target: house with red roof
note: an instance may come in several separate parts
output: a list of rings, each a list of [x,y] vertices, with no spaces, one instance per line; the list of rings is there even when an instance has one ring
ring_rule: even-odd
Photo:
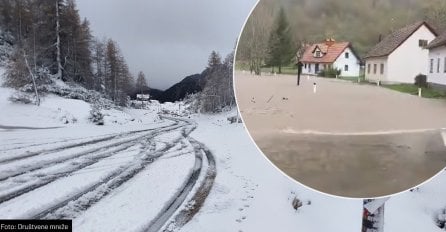
[[[403,83],[414,83],[414,78],[419,74],[427,75],[430,69],[434,68],[432,62],[429,64],[427,45],[436,38],[437,33],[427,22],[421,21],[399,29],[388,35],[371,49],[365,57],[366,68],[365,73],[365,79],[372,82]]]
[[[300,60],[303,63],[302,72],[304,74],[316,75],[324,69],[333,68],[341,70],[341,76],[359,76],[360,70],[360,59],[358,55],[354,51],[350,42],[337,42],[331,38],[323,42],[314,44],[307,46]]]

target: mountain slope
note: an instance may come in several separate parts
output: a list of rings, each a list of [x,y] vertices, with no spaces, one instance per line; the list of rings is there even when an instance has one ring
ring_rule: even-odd
[[[185,77],[183,80],[164,91],[158,96],[153,96],[153,98],[160,101],[161,102],[174,102],[182,99],[188,94],[199,92],[203,89],[204,83],[204,77],[205,77],[204,73],[200,73],[202,74],[196,74]]]

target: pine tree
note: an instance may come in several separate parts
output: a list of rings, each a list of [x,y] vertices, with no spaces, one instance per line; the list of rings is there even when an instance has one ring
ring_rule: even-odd
[[[208,62],[208,67],[206,68],[211,69],[212,69],[217,67],[222,64],[221,57],[218,52],[214,51],[212,51],[209,57]]]
[[[267,63],[272,66],[277,66],[279,70],[278,69],[278,73],[281,73],[281,67],[288,64],[295,53],[292,44],[290,29],[289,24],[287,20],[285,12],[283,8],[281,8],[277,17],[272,31],[271,32],[270,37],[268,43],[268,49],[269,55]]]
[[[127,65],[124,58],[121,53],[119,48],[115,41],[109,39],[107,42],[105,54],[105,62],[106,62],[104,79],[105,87],[105,91],[108,96],[117,104],[123,106],[127,104],[128,96],[133,90],[134,83],[133,82],[133,78],[130,73]]]
[[[219,112],[225,107],[233,105],[235,100],[234,95],[232,84],[233,59],[234,53],[231,53],[225,58],[223,64],[221,61],[221,56],[216,52],[214,51],[210,54],[209,59],[208,66],[204,73],[206,82],[201,95],[201,107],[202,112]]]
[[[92,44],[93,48],[92,59],[94,71],[94,89],[98,91],[104,92],[105,90],[105,76],[107,64],[106,62],[105,51],[105,43],[107,43],[102,41],[95,39]]]
[[[116,101],[117,97],[117,79],[119,74],[118,71],[118,51],[115,43],[113,40],[109,39],[107,42],[106,49],[106,57],[107,63],[105,79],[105,87],[106,93],[110,96],[113,101]]]

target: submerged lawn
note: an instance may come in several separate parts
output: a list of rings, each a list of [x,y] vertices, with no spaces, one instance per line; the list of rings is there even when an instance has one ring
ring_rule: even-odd
[[[382,85],[383,87],[402,92],[407,93],[414,95],[418,95],[418,87],[413,84],[393,84],[391,85]],[[429,87],[427,88],[422,88],[422,97],[429,98],[445,98],[446,100],[446,92],[444,91]]]

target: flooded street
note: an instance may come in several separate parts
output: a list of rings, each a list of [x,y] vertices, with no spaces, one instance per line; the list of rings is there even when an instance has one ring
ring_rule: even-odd
[[[296,85],[296,77],[289,75],[271,75],[255,76],[248,73],[235,72],[235,86],[237,102],[247,129],[258,146],[270,161],[286,174],[301,183],[315,189],[331,194],[349,197],[372,197],[388,195],[409,189],[431,178],[446,166],[446,101],[437,99],[427,99],[368,84],[356,84],[341,80],[302,76],[300,87]],[[318,87],[316,94],[312,89],[315,83]]]
[[[264,153],[277,167],[296,180],[310,187],[320,191],[337,195],[351,197],[360,197],[381,196],[394,193],[411,188],[423,182],[436,174],[446,166],[446,150],[439,132],[428,132],[424,133],[397,134],[387,135],[313,135],[277,134],[270,137],[254,138],[260,148]]]

